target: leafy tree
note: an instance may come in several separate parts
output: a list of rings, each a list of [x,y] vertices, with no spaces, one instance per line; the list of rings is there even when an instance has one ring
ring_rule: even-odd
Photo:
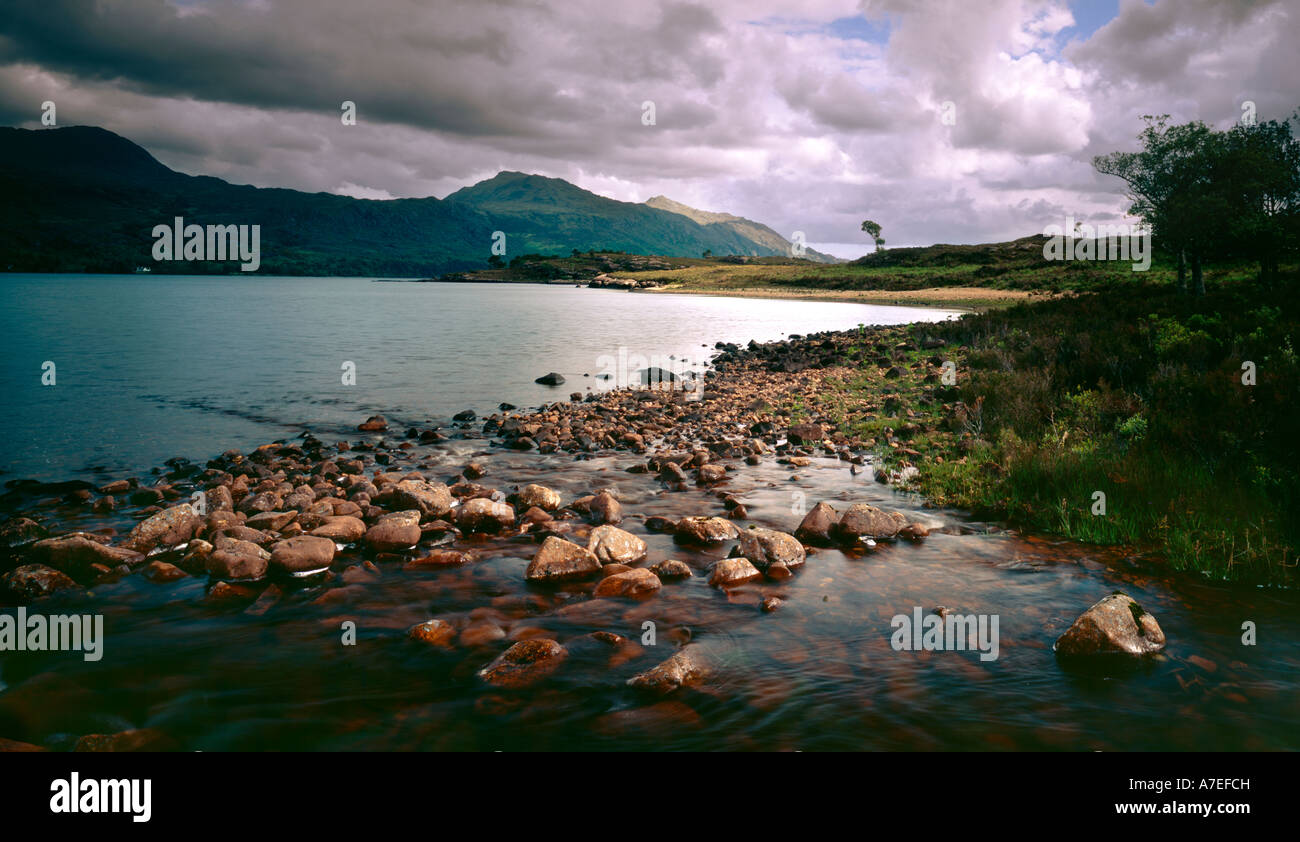
[[[499,269],[505,267],[505,262],[500,255],[494,254],[489,256],[487,261],[489,266],[493,269]]]
[[[882,227],[874,221],[867,220],[862,222],[861,230],[869,235],[874,242],[877,252],[881,250],[881,247],[885,244],[885,240],[881,237]]]
[[[1204,160],[1214,132],[1200,121],[1174,126],[1168,126],[1169,115],[1143,115],[1146,127],[1139,136],[1143,146],[1140,152],[1117,152],[1094,158],[1094,167],[1103,174],[1115,175],[1126,182],[1132,204],[1128,212],[1140,218],[1150,228],[1156,243],[1177,256],[1179,290],[1186,289],[1186,268],[1190,260],[1197,291],[1202,294],[1201,269],[1203,218],[1197,220],[1193,205],[1206,180]]]

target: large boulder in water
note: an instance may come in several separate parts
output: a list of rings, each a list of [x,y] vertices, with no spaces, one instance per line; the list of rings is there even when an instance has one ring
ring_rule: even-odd
[[[788,571],[792,571],[805,563],[806,552],[803,546],[794,536],[775,530],[755,527],[741,532],[738,546],[735,551],[736,555],[746,558],[759,570],[765,572],[774,567],[783,568],[781,578],[788,578]]]
[[[589,538],[587,549],[593,553],[602,564],[611,564],[615,563],[629,565],[634,564],[644,559],[647,554],[647,545],[642,539],[626,531],[614,526],[604,524],[593,529]]]
[[[907,525],[907,518],[895,513],[887,513],[871,505],[863,503],[855,503],[844,512],[835,528],[835,532],[841,540],[852,542],[864,539],[885,539],[894,537],[900,529]]]
[[[1057,641],[1054,648],[1058,655],[1072,656],[1108,654],[1144,655],[1160,651],[1166,646],[1165,636],[1154,616],[1143,610],[1134,599],[1120,592],[1116,592],[1096,603],[1083,613]]]
[[[832,543],[832,534],[839,520],[839,515],[828,502],[819,502],[803,519],[796,531],[796,537],[801,541],[811,545],[824,546]]]
[[[526,569],[525,576],[527,580],[538,582],[560,581],[585,578],[599,572],[602,567],[601,563],[593,553],[585,548],[555,536],[548,536]]]

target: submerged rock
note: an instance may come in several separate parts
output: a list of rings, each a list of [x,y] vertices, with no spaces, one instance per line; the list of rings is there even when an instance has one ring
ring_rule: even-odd
[[[698,656],[693,647],[685,647],[666,660],[648,671],[636,675],[627,681],[628,686],[660,694],[670,693],[682,687],[697,684],[709,676],[710,670],[706,663]]]
[[[72,578],[53,568],[38,564],[27,564],[18,567],[0,576],[0,592],[7,592],[16,597],[29,600],[40,598],[61,590],[75,590],[80,588]]]
[[[614,574],[604,579],[598,584],[593,593],[594,597],[641,597],[653,594],[661,588],[662,584],[654,573],[643,567]]]
[[[521,688],[536,684],[556,671],[567,656],[567,650],[555,640],[536,638],[515,643],[490,664],[478,673],[483,680],[494,686],[505,688]]]

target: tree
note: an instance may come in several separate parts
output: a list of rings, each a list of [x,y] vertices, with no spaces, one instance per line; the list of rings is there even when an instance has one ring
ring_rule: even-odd
[[[877,252],[881,250],[881,247],[885,244],[885,240],[881,237],[882,227],[874,221],[867,220],[862,222],[861,230],[866,233],[873,239]]]
[[[500,255],[493,254],[489,256],[487,261],[489,266],[493,269],[499,269],[505,267],[505,262]]]
[[[1158,245],[1175,254],[1178,260],[1178,288],[1186,290],[1186,266],[1190,264],[1192,286],[1197,295],[1205,294],[1201,262],[1213,256],[1245,255],[1259,262],[1261,282],[1275,284],[1279,255],[1300,245],[1300,141],[1292,136],[1290,121],[1239,124],[1226,131],[1214,131],[1198,121],[1169,127],[1167,115],[1143,117],[1148,127],[1140,134],[1141,152],[1118,152],[1093,159],[1097,171],[1117,176],[1127,183],[1132,203],[1128,213],[1139,216],[1150,227]],[[1206,236],[1207,225],[1214,225],[1215,237]]]
[[[1279,256],[1285,252],[1295,250],[1300,242],[1300,139],[1293,137],[1290,121],[1269,121],[1249,125],[1239,124],[1224,134],[1220,153],[1214,162],[1213,181],[1225,187],[1214,210],[1218,212],[1233,251],[1257,260],[1261,282],[1270,286],[1277,283]]]
[[[710,249],[705,249],[702,254],[702,257],[706,259],[711,258],[713,254]]]
[[[1142,150],[1138,152],[1117,152],[1094,158],[1093,165],[1099,172],[1116,176],[1127,182],[1131,204],[1128,213],[1142,219],[1151,231],[1156,243],[1176,255],[1178,263],[1178,289],[1186,289],[1186,267],[1190,260],[1194,284],[1203,292],[1200,263],[1204,239],[1201,235],[1204,218],[1196,220],[1193,205],[1206,177],[1202,162],[1213,133],[1206,125],[1198,121],[1172,127],[1168,125],[1169,115],[1143,115],[1146,127],[1141,133]]]

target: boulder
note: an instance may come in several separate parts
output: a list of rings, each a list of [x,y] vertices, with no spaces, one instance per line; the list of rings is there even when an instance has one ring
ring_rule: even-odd
[[[1144,611],[1134,599],[1120,592],[1116,592],[1096,603],[1083,613],[1056,642],[1054,648],[1058,655],[1073,656],[1108,654],[1145,655],[1165,649],[1166,638],[1154,616]]]
[[[61,590],[75,590],[79,588],[78,584],[70,577],[58,570],[41,564],[26,564],[18,567],[0,576],[0,592],[7,592],[20,599],[32,600],[47,596]]]
[[[601,570],[601,563],[592,552],[578,545],[551,535],[543,543],[526,569],[525,576],[527,580],[540,582],[579,579],[593,575]]]
[[[551,372],[535,379],[535,383],[546,385],[560,385],[566,382],[565,378],[560,374],[555,372]]]
[[[720,560],[714,564],[709,580],[710,585],[723,588],[736,587],[760,578],[761,574],[747,558],[728,558]]]
[[[697,684],[709,676],[710,669],[706,662],[699,657],[694,647],[689,646],[683,648],[666,660],[648,671],[636,675],[627,681],[628,685],[634,688],[660,694],[670,693],[680,688]]]
[[[346,515],[325,516],[323,524],[310,531],[311,536],[323,537],[339,543],[354,543],[361,540],[365,536],[367,529],[365,524],[361,519]]]
[[[691,569],[685,562],[675,559],[667,559],[654,564],[650,569],[662,580],[667,579],[678,579],[691,578],[693,574]]]
[[[535,507],[547,512],[554,512],[560,508],[562,501],[561,495],[556,491],[547,487],[535,484],[528,484],[517,495],[518,506],[522,509],[527,509]]]
[[[594,597],[627,597],[634,598],[652,595],[660,589],[662,584],[656,575],[648,569],[638,568],[615,574],[604,579],[597,585],[593,593]]]
[[[302,576],[328,569],[333,560],[335,549],[335,542],[330,538],[304,535],[286,539],[275,544],[271,551],[270,567],[277,572],[293,576]]]
[[[408,629],[408,637],[413,640],[440,648],[452,648],[456,635],[456,629],[450,624],[440,619],[433,619],[416,625]]]
[[[725,518],[698,516],[684,518],[677,522],[674,532],[674,539],[680,543],[702,545],[718,544],[739,537],[739,529]]]
[[[851,542],[867,539],[885,539],[894,537],[906,523],[906,519],[901,516],[892,515],[866,503],[855,503],[844,512],[835,528],[835,532],[842,541]]]
[[[767,572],[773,567],[781,567],[791,572],[804,564],[806,556],[804,547],[794,536],[771,529],[761,528],[751,528],[740,533],[739,544],[736,551],[739,556],[746,558],[760,571]],[[778,578],[789,578],[778,573]]]
[[[141,553],[147,553],[159,547],[169,548],[188,542],[194,535],[197,528],[202,524],[202,520],[190,504],[184,503],[164,510],[153,515],[135,526],[121,546],[126,549]]]
[[[839,515],[828,502],[820,502],[806,514],[795,533],[797,538],[803,542],[812,545],[824,546],[832,543],[832,534],[839,520]]]
[[[494,686],[505,688],[519,688],[533,685],[549,676],[559,668],[568,654],[564,647],[554,640],[542,638],[536,638],[516,643],[478,673],[485,682]]]
[[[647,547],[646,542],[634,535],[617,527],[606,524],[597,527],[590,533],[587,549],[593,553],[602,564],[634,564],[646,558]]]
[[[515,524],[515,514],[513,509],[505,503],[484,498],[477,498],[466,501],[457,511],[457,524],[463,533],[498,533],[510,529]]]
[[[368,529],[365,535],[366,544],[373,550],[381,552],[395,552],[409,549],[419,542],[422,533],[419,526],[420,512],[415,510],[409,510],[384,515]]]

